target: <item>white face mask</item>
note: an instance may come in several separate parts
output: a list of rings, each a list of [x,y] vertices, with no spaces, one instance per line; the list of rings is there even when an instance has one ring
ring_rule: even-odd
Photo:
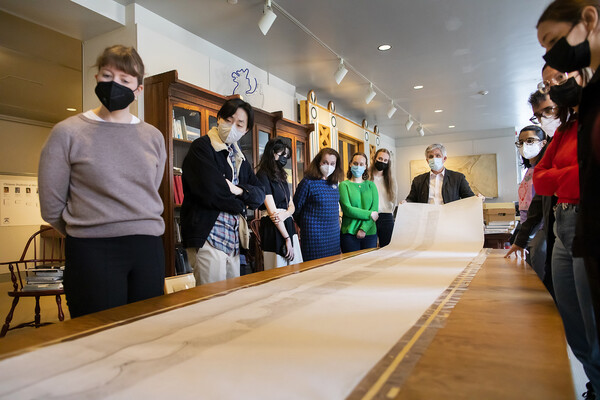
[[[320,170],[322,174],[325,178],[327,178],[334,172],[335,168],[335,166],[326,164],[321,164],[320,166]]]
[[[444,161],[443,158],[439,158],[435,157],[428,160],[428,162],[429,166],[432,171],[438,171],[442,169]]]
[[[561,124],[560,119],[556,118],[550,118],[542,117],[540,125],[547,135],[551,137],[553,136],[556,130],[560,125]]]
[[[229,145],[236,142],[243,137],[246,132],[239,131],[235,125],[230,124],[226,122],[221,122],[218,126],[218,134],[221,140],[225,143]]]
[[[542,143],[541,142],[538,142],[530,144],[524,143],[523,145],[519,150],[519,151],[523,158],[530,160],[531,159],[537,156],[541,151],[542,147]]]

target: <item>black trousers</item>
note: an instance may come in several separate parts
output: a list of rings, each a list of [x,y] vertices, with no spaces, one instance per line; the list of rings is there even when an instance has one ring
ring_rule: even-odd
[[[65,246],[66,263],[63,283],[69,311],[72,318],[161,295],[163,294],[165,265],[163,245],[161,237],[144,235],[133,235],[109,238],[78,238],[67,236]]]
[[[394,227],[394,218],[392,213],[380,213],[376,223],[378,239],[379,239],[379,247],[383,247],[388,245],[390,243]]]

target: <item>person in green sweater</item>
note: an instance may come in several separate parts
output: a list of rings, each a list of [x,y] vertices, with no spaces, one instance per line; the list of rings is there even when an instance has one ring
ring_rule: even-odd
[[[378,193],[376,185],[369,178],[367,156],[361,152],[357,152],[352,156],[346,180],[339,185],[341,209],[343,213],[341,231],[341,246],[342,254],[363,249],[373,248],[377,247],[377,233],[376,222],[379,216],[378,211]]]

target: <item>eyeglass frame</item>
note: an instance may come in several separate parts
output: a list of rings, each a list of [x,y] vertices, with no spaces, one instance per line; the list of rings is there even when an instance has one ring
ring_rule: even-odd
[[[536,137],[529,137],[523,141],[519,140],[518,139],[516,143],[515,141],[515,145],[518,149],[519,148],[523,147],[523,143],[532,144],[543,141]]]
[[[533,116],[528,120],[534,124],[539,125],[541,124],[541,119],[545,117],[546,118],[556,118],[556,113],[558,110],[558,106],[548,106],[541,110],[541,112],[535,113],[534,112]]]
[[[576,71],[571,74],[564,72],[566,73],[559,72],[557,75],[564,75],[563,79],[559,82],[556,78],[556,74],[551,80],[547,81],[543,81],[538,83],[537,88],[540,93],[545,95],[549,93],[552,86],[558,86],[564,84],[571,77],[575,77],[580,74]],[[548,82],[548,85],[545,83]]]

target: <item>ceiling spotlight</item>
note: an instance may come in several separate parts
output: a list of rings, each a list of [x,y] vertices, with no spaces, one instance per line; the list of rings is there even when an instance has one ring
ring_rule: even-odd
[[[365,97],[365,100],[366,104],[369,104],[375,96],[376,94],[375,90],[373,89],[373,85],[374,84],[370,83],[369,91]]]
[[[441,109],[437,109],[433,111],[436,113],[440,113],[444,111]]]
[[[477,93],[481,95],[481,96],[485,96],[485,95],[489,94],[489,91],[485,90],[482,90]]]
[[[340,59],[340,63],[334,75],[335,80],[338,85],[339,85],[347,73],[348,71],[346,67],[344,66],[343,59]]]
[[[418,132],[420,136],[424,136],[424,130],[422,126],[420,124],[417,128],[417,132]]]
[[[413,89],[418,90],[423,88],[425,86],[421,85],[415,85],[413,88]]]
[[[386,51],[391,49],[392,46],[388,44],[383,44],[379,46],[378,45],[378,50],[382,51]]]
[[[409,115],[408,119],[405,124],[407,131],[410,131],[411,127],[413,126],[414,122],[411,116]]]
[[[397,110],[397,109],[394,105],[392,100],[391,102],[390,107],[387,112],[387,117],[391,119],[394,114]]]
[[[454,125],[450,125],[449,124],[448,128],[452,129],[456,127]]]
[[[272,10],[271,4],[271,0],[266,0],[264,6],[263,11],[263,15],[259,21],[258,25],[263,35],[266,35],[271,27],[277,16]]]

